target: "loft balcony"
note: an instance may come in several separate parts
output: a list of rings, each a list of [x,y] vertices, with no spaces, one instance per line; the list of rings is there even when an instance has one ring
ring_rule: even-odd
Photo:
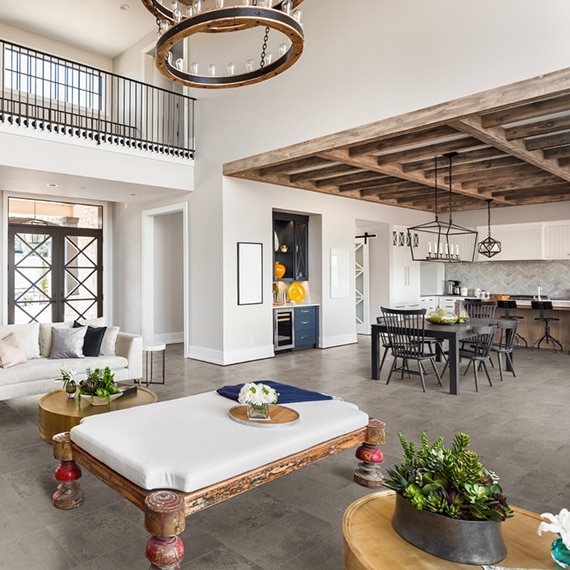
[[[194,157],[194,98],[183,95],[15,44],[0,40],[2,71],[0,79],[0,123],[47,133],[91,141],[96,145],[111,145],[191,161]]]

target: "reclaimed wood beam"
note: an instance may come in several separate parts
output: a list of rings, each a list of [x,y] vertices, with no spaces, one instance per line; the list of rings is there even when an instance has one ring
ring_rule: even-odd
[[[544,120],[540,120],[535,122],[508,128],[505,129],[505,139],[510,141],[540,135],[549,134],[556,132],[567,130],[570,126],[570,116],[560,116],[562,117],[549,118]]]
[[[510,108],[488,113],[482,113],[481,118],[483,128],[498,126],[539,117],[546,115],[568,111],[570,108],[570,95],[564,95],[562,96],[538,101],[528,104],[514,106]]]
[[[329,161],[320,157],[310,156],[282,163],[277,165],[261,168],[259,171],[260,176],[264,177],[264,176],[282,173],[289,173],[317,166],[329,164]]]
[[[564,132],[562,133],[531,138],[525,141],[525,146],[528,151],[540,150],[565,145],[570,144],[570,132]]]
[[[474,150],[461,152],[453,159],[454,171],[457,165],[459,165],[502,157],[506,156],[505,153],[493,147],[487,147]],[[416,170],[424,170],[424,174],[428,169],[434,170],[434,162],[433,158],[403,163],[402,166],[403,172],[410,172]]]
[[[290,175],[290,182],[293,183],[310,180],[318,180],[334,176],[338,174],[350,172],[360,171],[351,165],[343,164],[335,164],[332,166],[327,166]]]
[[[420,158],[439,156],[447,153],[467,148],[471,148],[481,146],[481,142],[475,138],[471,137],[465,137],[462,139],[457,139],[450,141],[403,150],[377,156],[376,158],[378,165],[383,165],[388,163],[401,162],[411,159]]]
[[[548,172],[565,180],[570,180],[570,171],[564,169],[559,167],[556,161],[550,160],[545,160],[540,152],[532,151],[528,151],[523,141],[518,140],[508,141],[505,140],[504,131],[501,127],[491,127],[486,129],[482,129],[480,117],[471,117],[453,122],[453,125],[458,129],[502,150],[506,153],[519,158],[541,170]]]
[[[375,154],[388,151],[406,146],[411,146],[428,141],[432,141],[445,138],[462,136],[456,130],[446,125],[442,125],[422,131],[413,132],[398,136],[393,136],[387,139],[374,140],[361,144],[350,146],[349,151],[350,156],[357,156],[365,154]]]

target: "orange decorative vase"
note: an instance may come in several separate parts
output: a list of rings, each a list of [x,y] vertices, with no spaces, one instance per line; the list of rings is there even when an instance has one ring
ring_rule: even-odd
[[[275,263],[274,270],[274,275],[276,279],[280,279],[284,276],[286,271],[286,267],[282,264],[281,263],[276,261]]]

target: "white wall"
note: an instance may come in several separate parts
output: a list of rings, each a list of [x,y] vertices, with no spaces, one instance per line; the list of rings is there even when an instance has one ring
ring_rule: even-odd
[[[159,215],[154,217],[154,281],[154,329],[155,339],[159,339],[163,342],[182,342],[184,338],[183,289],[183,244],[180,238],[183,234],[183,216],[181,212]]]

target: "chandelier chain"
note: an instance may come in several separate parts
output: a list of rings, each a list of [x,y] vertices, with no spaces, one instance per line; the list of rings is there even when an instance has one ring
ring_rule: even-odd
[[[268,43],[270,28],[267,26],[265,29],[264,39],[263,41],[261,55],[260,68],[263,69],[265,65],[266,53],[268,45]]]

